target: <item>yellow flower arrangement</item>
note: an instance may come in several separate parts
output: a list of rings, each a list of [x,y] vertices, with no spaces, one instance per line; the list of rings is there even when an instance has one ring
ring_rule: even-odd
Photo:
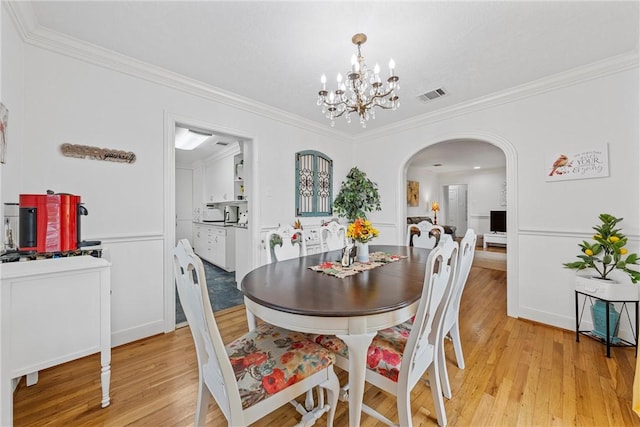
[[[347,233],[347,237],[359,242],[364,243],[368,242],[379,235],[379,231],[373,227],[370,221],[362,218],[357,218],[354,222],[348,225]]]
[[[615,225],[623,219],[607,214],[601,214],[599,218],[603,224],[592,228],[598,232],[593,237],[594,243],[584,241],[579,245],[582,253],[576,257],[581,260],[564,264],[565,268],[580,270],[590,268],[595,270],[601,279],[608,279],[607,275],[616,269],[622,270],[629,275],[633,283],[640,281],[640,272],[629,268],[628,265],[638,265],[639,256],[634,253],[629,254],[625,259],[621,257],[628,254],[628,249],[624,247],[627,243],[627,239]]]

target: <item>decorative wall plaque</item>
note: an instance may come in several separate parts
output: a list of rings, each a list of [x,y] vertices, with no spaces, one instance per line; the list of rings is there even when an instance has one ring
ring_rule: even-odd
[[[129,152],[121,150],[102,148],[65,143],[60,146],[63,155],[67,157],[86,158],[92,159],[128,163],[132,163],[136,161],[136,156],[133,152]]]
[[[591,149],[581,151],[561,153],[557,152],[548,157],[546,176],[546,181],[572,180],[579,179],[609,177],[608,147],[605,143],[604,145]]]

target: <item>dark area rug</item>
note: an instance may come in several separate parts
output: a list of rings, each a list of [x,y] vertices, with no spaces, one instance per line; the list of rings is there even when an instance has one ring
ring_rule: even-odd
[[[209,295],[213,311],[217,311],[241,304],[243,304],[243,293],[236,288],[235,272],[228,272],[202,259],[204,267]],[[186,318],[176,290],[176,326],[182,326],[186,325]]]

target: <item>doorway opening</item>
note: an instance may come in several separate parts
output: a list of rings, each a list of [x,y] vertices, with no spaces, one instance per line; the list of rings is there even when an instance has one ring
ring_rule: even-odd
[[[514,243],[493,247],[487,251],[490,257],[502,257],[501,263],[507,271],[507,315],[518,317],[517,265],[515,261],[518,248],[514,246],[517,227],[517,217],[514,213],[516,208],[515,185],[516,154],[512,144],[498,136],[485,134],[473,135],[455,136],[425,143],[422,149],[417,151],[407,159],[402,177],[402,185],[408,180],[418,181],[421,192],[420,201],[425,204],[416,208],[402,206],[402,216],[425,215],[435,216],[436,212],[430,212],[434,201],[438,201],[441,209],[437,213],[439,225],[447,226],[451,232],[454,226],[456,239],[461,240],[468,228],[474,229],[478,237],[476,255],[483,251],[483,238],[485,233],[490,233],[490,211],[495,210],[506,210],[510,232],[505,241]],[[406,226],[402,232],[406,233]]]
[[[254,254],[246,249],[236,264],[237,239],[243,240],[240,245],[244,248],[250,247],[249,231],[251,220],[248,216],[251,202],[250,197],[253,179],[253,140],[239,132],[198,120],[166,114],[166,149],[165,248],[165,331],[170,331],[183,323],[184,318],[173,281],[173,249],[178,240],[188,239],[195,251],[203,261],[213,309],[221,309],[242,303],[242,295],[237,286],[237,264],[241,266],[240,270],[247,271],[252,268]],[[208,221],[210,212],[224,212],[220,222]],[[240,223],[245,227],[236,235],[235,230]],[[186,144],[177,141],[186,136]]]

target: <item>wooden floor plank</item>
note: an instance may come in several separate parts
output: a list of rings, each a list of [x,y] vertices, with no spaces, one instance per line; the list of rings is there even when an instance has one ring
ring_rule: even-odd
[[[506,272],[473,266],[462,300],[460,325],[466,368],[461,371],[457,366],[450,341],[446,343],[447,362],[453,393],[452,399],[444,401],[450,426],[576,425],[585,426],[621,425],[640,426],[640,419],[631,410],[632,385],[635,366],[635,350],[628,348],[613,348],[611,360],[606,358],[604,346],[586,337],[575,343],[575,333],[506,316]],[[114,348],[112,354],[111,406],[100,409],[99,357],[94,355],[41,371],[38,385],[26,387],[22,381],[14,395],[14,426],[187,426],[193,424],[197,386],[197,363],[189,328],[182,328],[170,333],[156,336]],[[411,394],[414,426],[437,426],[430,389],[421,381]],[[238,306],[215,313],[225,343],[247,331],[244,306]],[[397,419],[395,398],[367,384],[364,400],[393,419]],[[293,407],[287,405],[254,424],[260,427],[291,427],[299,420]],[[222,413],[213,401],[207,416],[208,426],[224,425]],[[348,426],[348,406],[339,401],[334,426]],[[361,426],[380,427],[381,423],[363,413]],[[339,372],[341,383],[347,381],[346,373]]]

